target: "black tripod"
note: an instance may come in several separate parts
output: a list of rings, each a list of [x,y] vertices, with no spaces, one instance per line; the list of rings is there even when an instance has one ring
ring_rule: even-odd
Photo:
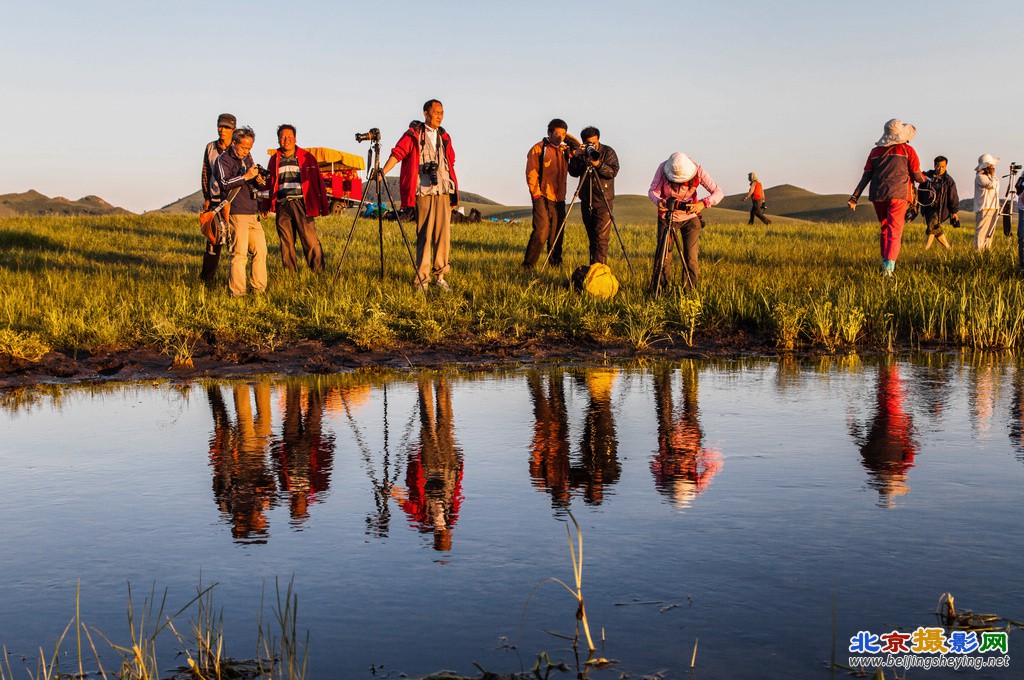
[[[631,275],[634,273],[611,209],[593,165],[587,162],[584,173],[580,178],[579,183],[567,209],[564,217],[555,235],[553,243],[557,244],[564,230],[573,206],[577,200],[582,189],[588,178],[592,180],[592,186],[596,186],[602,200],[608,212],[610,220],[618,240]],[[545,270],[553,251],[553,247],[548,252],[541,270]],[[593,188],[590,197],[591,203],[593,200]]]
[[[1011,162],[1009,175],[1003,176],[1008,179],[1008,183],[1004,199],[1000,209],[1000,214],[1002,217],[1004,236],[1010,236],[1013,210],[1013,205],[1016,201],[1017,197],[1015,182],[1015,177],[1020,168],[1017,164]]]
[[[380,168],[380,142],[379,133],[372,141],[367,157],[367,164],[370,169],[368,179],[374,182],[377,209],[380,255],[380,280],[384,279],[384,245],[383,238],[384,228],[383,223],[384,219],[383,210],[381,206],[381,188],[382,184],[395,214],[395,218],[407,250],[414,272],[416,268],[415,260],[390,189],[384,180]],[[332,285],[336,282],[341,273],[344,260],[352,239],[356,223],[360,216],[368,193],[364,191],[350,230],[335,274],[332,280]]]
[[[673,227],[672,215],[677,208],[677,199],[671,198],[666,201],[665,229],[657,244],[653,264],[651,289],[655,298],[659,297],[661,291],[665,262],[672,256],[671,249],[674,244],[684,268],[686,263],[684,257],[678,229],[682,222],[678,223],[677,227]],[[690,274],[684,269],[684,277]]]

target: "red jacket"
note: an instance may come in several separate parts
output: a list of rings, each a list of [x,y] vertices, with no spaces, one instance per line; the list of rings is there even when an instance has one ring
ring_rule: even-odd
[[[303,200],[306,216],[312,218],[329,214],[329,207],[325,184],[315,157],[303,149],[296,147],[296,155],[299,165]],[[275,212],[276,208],[278,185],[278,166],[280,151],[276,151],[272,156],[268,164],[268,178],[269,200],[264,200],[261,209],[265,212]]]
[[[403,209],[415,207],[419,180],[421,134],[425,123],[417,121],[411,125],[391,151],[391,155],[402,162],[399,181],[402,205]],[[455,154],[449,134],[441,127],[439,131],[451,179],[455,187],[455,192],[452,196],[452,205],[458,205],[458,182],[455,171]]]

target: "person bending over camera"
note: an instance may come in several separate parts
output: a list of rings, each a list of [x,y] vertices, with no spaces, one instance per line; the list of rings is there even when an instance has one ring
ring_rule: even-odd
[[[455,155],[450,135],[440,126],[444,115],[442,103],[434,98],[423,105],[424,122],[413,121],[393,149],[381,172],[385,176],[398,162],[402,163],[399,182],[403,209],[415,208],[417,231],[415,286],[426,292],[433,274],[436,286],[446,291],[450,288],[444,277],[449,272],[450,230],[451,210],[459,206],[458,183],[454,167]]]
[[[606,265],[608,252],[614,196],[614,179],[619,170],[619,162],[615,151],[610,147],[600,143],[600,132],[596,127],[588,126],[582,130],[580,134],[583,144],[570,158],[567,171],[571,176],[581,178],[583,183],[579,193],[583,221],[589,241],[589,254],[590,264],[601,263]]]
[[[557,117],[548,124],[548,135],[529,149],[527,157],[526,178],[532,201],[532,231],[526,250],[522,267],[532,270],[545,247],[550,256],[550,263],[556,266],[562,263],[562,246],[564,233],[558,233],[565,216],[566,179],[570,154],[581,146],[577,140],[567,133],[567,124]]]
[[[255,135],[250,127],[242,127],[234,131],[230,148],[218,157],[215,167],[222,197],[230,201],[229,227],[233,242],[232,257],[228,283],[231,295],[242,296],[246,294],[246,266],[250,252],[253,257],[249,283],[254,291],[261,292],[267,288],[267,246],[264,232],[257,216],[258,208],[257,192],[261,191],[265,183],[266,171],[256,165],[251,156]]]
[[[659,165],[649,189],[648,196],[658,208],[658,242],[665,244],[660,250],[663,256],[663,264],[655,262],[656,271],[660,265],[662,285],[668,282],[672,259],[671,245],[673,237],[669,230],[678,228],[683,242],[682,264],[684,268],[683,289],[690,290],[697,286],[699,271],[698,260],[699,238],[705,222],[701,214],[703,210],[719,203],[724,196],[724,192],[703,168],[681,152],[675,152],[663,163]],[[698,187],[703,187],[710,195],[697,200]]]
[[[314,223],[314,218],[328,214],[329,208],[325,185],[316,157],[296,145],[296,132],[293,125],[284,124],[278,127],[279,149],[272,156],[268,164],[269,197],[261,206],[264,218],[270,212],[274,212],[284,269],[295,272],[297,268],[296,237],[300,240],[305,258],[310,269],[314,272],[322,272],[324,267],[322,248]]]

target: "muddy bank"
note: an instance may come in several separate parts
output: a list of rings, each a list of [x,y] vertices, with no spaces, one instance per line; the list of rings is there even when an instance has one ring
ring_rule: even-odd
[[[620,361],[638,357],[661,358],[693,358],[747,355],[770,356],[777,354],[774,345],[768,340],[735,335],[728,338],[712,339],[688,347],[679,339],[665,339],[641,350],[621,344],[534,342],[517,345],[479,345],[452,343],[423,347],[409,344],[383,350],[362,350],[349,344],[325,344],[315,341],[302,341],[276,351],[261,351],[249,347],[197,346],[192,357],[192,366],[174,366],[172,358],[152,347],[106,352],[48,352],[38,362],[0,355],[0,389],[40,384],[151,380],[156,379],[239,378],[268,373],[296,376],[340,372],[373,367],[408,370],[457,366],[480,369],[538,364]]]

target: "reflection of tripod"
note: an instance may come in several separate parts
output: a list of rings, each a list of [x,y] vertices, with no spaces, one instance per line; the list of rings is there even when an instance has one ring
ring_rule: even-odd
[[[672,246],[669,242],[670,238],[675,247],[684,269],[684,276],[689,278],[689,272],[685,268],[686,263],[683,253],[678,227],[682,227],[683,221],[680,221],[674,228],[672,216],[677,207],[677,199],[669,198],[666,202],[665,225],[664,232],[659,239],[656,248],[653,264],[652,281],[651,286],[655,299],[660,295],[666,260],[671,258],[671,252]]]
[[[1015,163],[1011,162],[1009,175],[1002,176],[1008,179],[1008,183],[1005,196],[999,212],[1002,217],[1004,236],[1010,236],[1013,209],[1012,207],[1016,201],[1017,197],[1015,182],[1015,177],[1022,167]],[[991,232],[988,237],[991,238],[992,234]],[[994,223],[992,229],[994,232]]]
[[[391,205],[414,270],[416,266],[414,257],[391,192],[383,178],[380,168],[380,141],[379,136],[372,141],[367,158],[369,169],[369,179],[374,182],[376,195],[380,253],[380,277],[382,281],[384,277],[383,207],[381,205],[381,185],[383,184]],[[368,193],[364,192],[348,235],[332,284],[336,281],[342,270],[344,260],[352,239],[356,223],[360,216]]]
[[[612,212],[611,207],[600,183],[600,179],[591,163],[587,161],[584,173],[580,178],[579,183],[552,243],[557,244],[563,232],[573,205],[579,196],[584,185],[588,179],[592,182],[589,200],[593,203],[593,187],[596,186],[607,211],[618,240],[631,275],[634,273]],[[541,269],[546,268],[553,251],[553,247],[548,252]]]

